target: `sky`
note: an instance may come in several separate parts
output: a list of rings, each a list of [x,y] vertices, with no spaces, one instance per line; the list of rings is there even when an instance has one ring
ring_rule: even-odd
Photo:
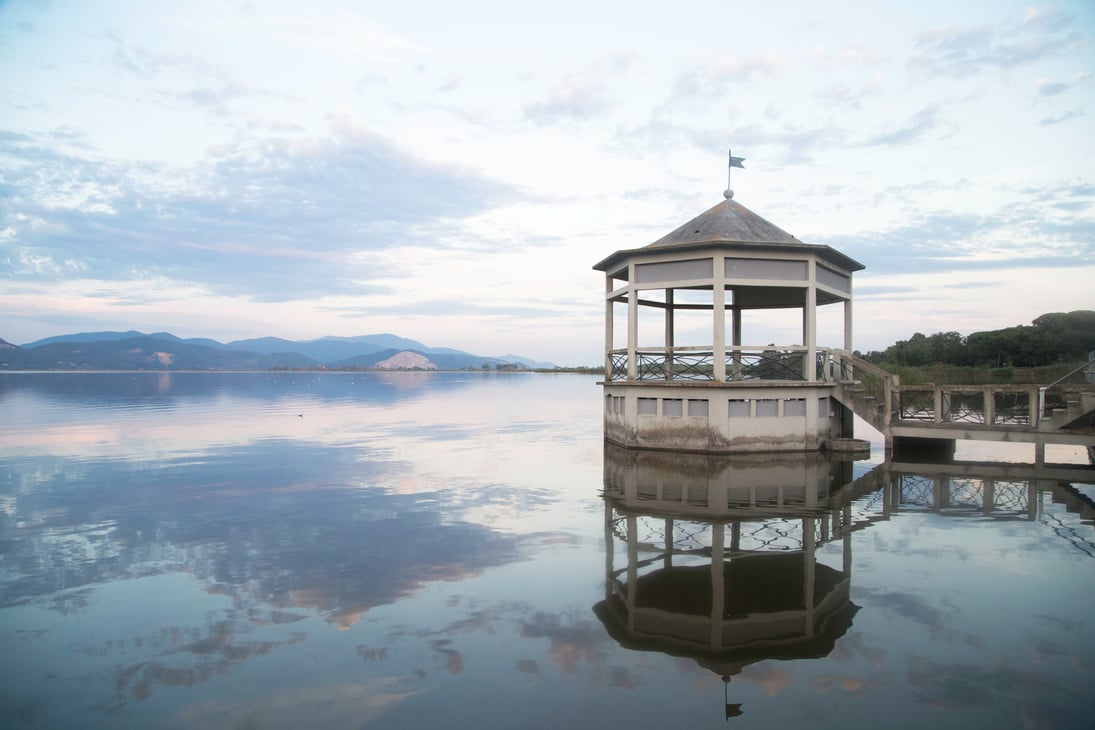
[[[736,200],[807,243],[830,245],[867,266],[855,276],[855,348],[880,349],[915,332],[974,331],[1026,324],[1042,313],[1095,308],[1095,9],[1090,2],[767,2],[352,2],[15,2],[0,2],[0,338],[18,344],[70,332],[132,329],[228,341],[265,335],[298,339],[388,333],[488,356],[512,353],[560,364],[595,364],[603,360],[603,275],[590,267],[616,250],[645,246],[721,201],[727,182],[727,149],[747,160],[731,177]],[[745,345],[794,340],[797,320],[747,320]],[[820,344],[841,345],[839,305],[820,314]]]

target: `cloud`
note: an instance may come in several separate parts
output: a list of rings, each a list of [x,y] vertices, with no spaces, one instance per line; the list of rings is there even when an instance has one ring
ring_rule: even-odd
[[[827,236],[828,243],[862,261],[870,261],[872,273],[932,273],[942,269],[963,270],[1027,267],[1044,268],[1069,265],[1077,260],[1089,260],[1095,253],[1095,218],[1082,214],[1095,204],[1095,193],[1087,183],[1055,185],[1035,191],[1015,191],[1022,197],[986,214],[939,209],[908,213],[905,223],[886,229]],[[812,240],[808,234],[803,240]]]
[[[1041,126],[1051,126],[1075,119],[1081,118],[1085,116],[1085,111],[1081,108],[1077,108],[1061,114],[1041,118],[1037,123]]]
[[[1034,82],[1036,94],[1041,97],[1047,97],[1056,96],[1066,92],[1078,86],[1091,78],[1091,72],[1081,72],[1074,74],[1072,78],[1067,81],[1051,81],[1044,79],[1039,79]]]
[[[571,79],[566,79],[550,87],[546,99],[526,104],[522,112],[526,118],[537,123],[544,124],[568,120],[586,120],[600,116],[612,108],[613,103],[606,90],[600,83],[593,81],[578,81]]]
[[[869,145],[906,145],[919,142],[941,126],[940,111],[939,106],[934,104],[925,107],[916,112],[905,122],[896,128],[869,138],[865,143]],[[954,130],[948,130],[944,136],[952,135]]]
[[[981,73],[987,70],[1004,70],[1032,64],[1043,60],[1060,56],[1073,49],[1083,41],[1071,30],[1071,16],[1059,11],[1038,11],[1020,23],[1010,22],[995,26],[964,27],[954,26],[941,26],[917,34],[914,39],[916,50],[908,62],[911,69],[932,76],[944,76],[960,78]]]
[[[329,136],[293,141],[277,137],[257,144],[241,143],[215,149],[200,167],[176,168],[148,163],[105,162],[86,155],[66,154],[26,135],[0,134],[0,159],[9,171],[0,193],[0,277],[29,280],[166,278],[178,282],[200,282],[214,292],[278,301],[343,292],[384,291],[370,281],[391,278],[395,272],[370,268],[368,254],[410,246],[439,250],[454,245],[461,220],[499,205],[514,194],[510,188],[469,169],[424,160],[402,151],[387,139],[356,126],[351,118],[334,116]]]
[[[814,97],[826,104],[834,105],[848,109],[861,109],[863,99],[873,98],[878,95],[883,86],[881,74],[876,73],[870,80],[855,87],[850,86],[840,81],[831,82],[814,92]]]
[[[725,93],[731,85],[755,80],[773,75],[783,70],[787,65],[787,61],[771,47],[762,53],[740,57],[727,56],[714,58],[685,70],[676,77],[671,97],[676,100],[687,99],[695,102],[696,97],[719,96]]]

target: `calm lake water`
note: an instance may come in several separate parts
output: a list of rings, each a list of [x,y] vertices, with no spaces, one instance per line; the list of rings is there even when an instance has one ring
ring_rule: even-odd
[[[0,724],[7,728],[423,728],[701,727],[1090,728],[1095,716],[1095,529],[1078,493],[1057,475],[1037,480],[1022,468],[885,464],[877,447],[870,462],[832,463],[816,457],[721,459],[630,453],[602,445],[600,391],[592,377],[559,374],[64,373],[0,375]]]

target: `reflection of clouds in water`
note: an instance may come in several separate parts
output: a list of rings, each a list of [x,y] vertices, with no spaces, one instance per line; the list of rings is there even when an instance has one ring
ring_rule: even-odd
[[[281,688],[268,694],[241,700],[211,700],[186,707],[176,713],[172,719],[182,725],[196,730],[255,727],[268,728],[272,730],[296,730],[313,727],[347,728],[362,727],[384,715],[423,690],[409,690],[406,680],[391,678],[377,678],[356,683],[331,686]]]
[[[600,667],[606,662],[609,639],[600,624],[587,620],[581,620],[564,623],[562,616],[543,612],[536,612],[531,618],[522,622],[521,636],[525,638],[547,638],[550,642],[549,656],[554,664],[567,673],[576,673],[580,664],[586,663],[592,667]]]
[[[167,626],[148,634],[109,639],[72,648],[91,657],[144,657],[129,664],[115,664],[111,671],[111,683],[115,693],[95,704],[92,708],[110,714],[123,711],[129,703],[147,700],[157,687],[190,688],[227,674],[239,664],[253,657],[268,655],[279,647],[303,641],[307,635],[301,632],[290,632],[280,640],[247,638],[254,633],[253,621],[231,616],[239,612],[228,612],[230,617],[217,620],[205,627]],[[278,619],[271,618],[260,622],[267,625],[278,623]]]
[[[881,609],[889,615],[907,619],[926,628],[932,640],[944,639],[951,644],[962,644],[982,651],[985,647],[985,640],[977,634],[950,629],[948,624],[962,613],[961,608],[944,598],[939,599],[939,603],[948,610],[942,611],[932,606],[924,599],[912,593],[881,591],[864,588],[858,590],[857,595],[863,603]]]
[[[536,675],[540,674],[539,668],[536,661],[529,659],[522,659],[517,661],[515,668],[518,672]]]
[[[886,663],[886,651],[876,647],[868,646],[865,642],[865,634],[853,629],[844,635],[841,640],[835,644],[833,651],[829,655],[831,659],[844,663],[862,661],[879,670],[883,669]]]
[[[812,685],[821,694],[827,694],[833,686],[837,686],[847,695],[857,700],[861,700],[869,690],[882,686],[881,682],[842,675],[825,675],[814,678]]]
[[[782,690],[791,685],[791,676],[786,668],[774,662],[763,662],[746,666],[742,671],[739,677],[746,682],[758,686],[770,697],[775,697]]]
[[[430,642],[430,645],[434,651],[441,655],[446,671],[451,675],[456,675],[461,674],[464,670],[464,663],[462,654],[457,650],[450,647],[452,641],[449,639],[438,639]]]
[[[1009,666],[990,666],[979,664],[946,664],[916,655],[908,658],[906,677],[919,702],[938,709],[951,710],[979,707],[1005,707],[1033,702],[1046,706],[1056,697],[1065,705],[1071,705],[1076,699],[1069,690],[1058,687],[1057,683],[1040,672]]]

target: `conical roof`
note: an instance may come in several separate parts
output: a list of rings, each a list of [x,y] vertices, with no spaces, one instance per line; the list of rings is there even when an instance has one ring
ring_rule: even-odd
[[[723,243],[802,244],[795,237],[737,202],[728,199],[721,202],[645,248],[663,247],[701,243]]]
[[[838,266],[852,272],[864,269],[864,265],[828,246],[803,243],[787,232],[735,201],[726,199],[654,242],[642,248],[617,251],[594,266],[594,270],[609,271],[631,257],[667,249],[691,250],[716,247],[812,252]]]

